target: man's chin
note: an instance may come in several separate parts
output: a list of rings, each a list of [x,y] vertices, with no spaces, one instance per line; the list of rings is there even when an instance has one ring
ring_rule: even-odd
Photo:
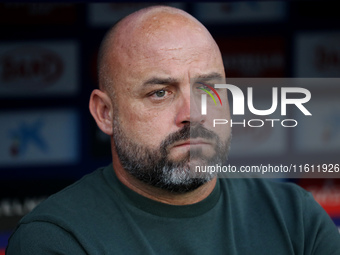
[[[175,183],[173,182],[160,185],[162,186],[157,186],[160,188],[164,190],[168,191],[172,193],[182,194],[191,192],[197,189],[203,185],[208,182],[214,178],[190,178],[190,181],[188,181],[180,183]]]
[[[195,166],[192,161],[196,162],[196,164],[203,161],[199,159],[189,159],[183,162],[183,160],[179,165],[172,161],[172,167],[168,168],[168,167],[163,168],[162,174],[155,176],[154,180],[158,181],[149,184],[156,186],[161,189],[169,191],[173,193],[184,193],[193,191],[200,187],[204,184],[212,180],[217,174],[206,172],[200,172],[195,170]]]

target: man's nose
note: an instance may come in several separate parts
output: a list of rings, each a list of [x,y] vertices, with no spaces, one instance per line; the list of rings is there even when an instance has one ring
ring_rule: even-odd
[[[195,122],[203,124],[205,120],[205,116],[201,114],[201,108],[199,100],[195,100],[194,96],[192,95],[191,94],[190,87],[188,86],[189,88],[184,91],[180,96],[177,107],[176,124],[177,126],[182,127],[182,126],[192,122],[195,123]]]

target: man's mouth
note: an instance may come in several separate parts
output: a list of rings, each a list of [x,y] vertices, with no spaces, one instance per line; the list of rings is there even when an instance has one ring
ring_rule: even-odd
[[[183,147],[198,146],[207,145],[211,145],[211,141],[210,143],[208,140],[200,138],[195,138],[197,139],[191,139],[184,141],[180,141],[173,144],[172,148],[179,147]]]

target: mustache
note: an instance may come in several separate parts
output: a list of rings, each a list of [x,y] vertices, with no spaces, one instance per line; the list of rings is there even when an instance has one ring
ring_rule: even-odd
[[[166,152],[167,148],[174,143],[179,141],[186,140],[190,138],[202,138],[210,140],[214,140],[218,141],[219,138],[217,134],[214,132],[205,128],[202,124],[198,123],[189,123],[191,124],[186,124],[183,128],[167,136],[162,142],[160,147],[162,152]]]

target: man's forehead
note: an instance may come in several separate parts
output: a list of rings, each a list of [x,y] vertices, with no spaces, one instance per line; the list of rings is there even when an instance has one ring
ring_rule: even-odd
[[[128,16],[119,23],[114,31],[113,41],[113,45],[123,48],[127,45],[130,47],[135,47],[141,44],[147,46],[151,43],[156,44],[161,41],[164,44],[166,40],[161,40],[170,37],[180,37],[182,38],[177,38],[179,41],[188,39],[180,34],[184,31],[187,33],[187,36],[196,34],[202,37],[201,40],[204,40],[204,37],[210,37],[209,33],[201,23],[189,14],[181,10],[172,8],[160,7],[159,8],[155,7],[150,9],[143,10]]]
[[[125,42],[121,42],[121,46],[119,51],[115,51],[114,55],[110,58],[113,62],[113,65],[117,64],[123,68],[127,68],[131,71],[135,70],[137,72],[144,70],[145,71],[149,71],[155,69],[166,71],[171,67],[175,69],[174,65],[186,67],[199,65],[203,68],[216,64],[216,60],[220,58],[218,47],[208,39],[201,35],[192,35],[190,28],[188,30],[170,32],[160,32],[157,37],[142,38],[132,39]]]
[[[123,80],[139,80],[138,84],[149,84],[156,83],[160,84],[169,83],[174,83],[184,77],[188,78],[188,72],[190,79],[195,79],[199,76],[207,76],[214,71],[218,73],[222,73],[223,66],[218,48],[210,34],[202,24],[188,14],[177,12],[180,10],[162,12],[158,10],[155,12],[150,12],[145,16],[139,14],[135,16],[128,17],[115,31],[111,41],[107,46],[110,48],[105,58],[108,64],[110,75],[116,79]],[[211,72],[204,72],[209,69]]]

